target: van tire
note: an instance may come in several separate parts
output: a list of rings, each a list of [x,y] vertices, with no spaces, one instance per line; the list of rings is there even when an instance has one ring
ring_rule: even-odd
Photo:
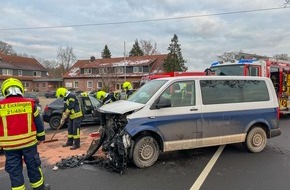
[[[254,153],[258,153],[264,150],[265,147],[267,142],[267,137],[266,133],[264,129],[258,126],[254,126],[248,133],[246,137],[246,141],[243,143],[245,148],[250,152]]]
[[[144,168],[152,166],[157,160],[159,156],[160,152],[159,151],[159,146],[157,142],[153,137],[149,136],[143,136],[139,138],[136,141],[133,151],[133,161],[135,165],[139,168]]]

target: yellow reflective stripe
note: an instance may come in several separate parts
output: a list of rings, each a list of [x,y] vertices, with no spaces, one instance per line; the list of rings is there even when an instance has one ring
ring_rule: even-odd
[[[34,189],[39,187],[44,184],[44,180],[42,170],[40,167],[38,168],[41,176],[41,179],[38,181],[34,183],[30,183],[32,188]]]
[[[44,131],[40,133],[37,133],[37,135],[38,137],[43,136],[45,135],[45,131]]]
[[[23,183],[23,185],[16,187],[12,187],[12,190],[25,190],[25,185]]]
[[[6,137],[4,138],[6,138],[8,134],[7,123],[6,117],[2,117],[3,128],[4,136],[4,137],[0,137],[0,139]]]
[[[72,119],[73,119],[83,116],[82,112],[80,110],[79,112],[72,114],[69,115],[69,118]]]
[[[33,136],[23,139],[16,140],[16,139],[13,141],[5,141],[2,143],[6,146],[8,146],[22,144],[27,143],[36,139],[35,136]],[[0,142],[0,146],[2,144],[1,140]]]
[[[73,135],[70,135],[69,133],[68,138],[73,138]]]
[[[0,141],[4,141],[13,140],[23,139],[31,136],[35,136],[36,135],[36,131],[34,131],[26,134],[16,135],[11,136],[7,137],[9,136],[0,137]]]
[[[39,114],[39,110],[37,108],[36,111],[34,113],[34,117],[37,117]]]
[[[28,129],[28,133],[31,133],[32,129],[31,117],[31,113],[28,113],[27,115]]]
[[[80,138],[80,129],[78,127],[77,132],[77,134],[72,136],[74,137],[72,138],[76,139]]]
[[[32,113],[32,109],[31,102],[20,102],[16,103],[11,103],[1,104],[0,113],[1,117],[5,116],[14,115],[22,114],[27,113]]]
[[[75,99],[73,98],[69,98],[68,101],[73,101],[74,103]]]
[[[5,147],[2,149],[6,150],[10,150],[19,149],[30,147],[36,144],[37,144],[37,140],[35,138],[35,141],[31,142],[31,143],[19,146],[13,147]]]

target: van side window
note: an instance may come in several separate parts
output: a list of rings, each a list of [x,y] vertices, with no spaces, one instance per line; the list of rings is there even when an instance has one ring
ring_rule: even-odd
[[[267,88],[265,81],[255,80],[202,80],[200,81],[202,96],[202,100],[204,105],[213,104],[237,103],[247,102],[264,101],[269,101],[269,96]]]
[[[170,86],[163,92],[161,96],[164,98],[170,99],[171,103],[171,107],[188,106],[196,105],[195,104],[195,86],[194,81],[182,81],[184,82],[179,82],[175,83]]]

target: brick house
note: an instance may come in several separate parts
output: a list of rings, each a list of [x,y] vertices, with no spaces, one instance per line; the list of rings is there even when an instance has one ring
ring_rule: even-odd
[[[18,79],[22,81],[23,85],[24,85],[25,91],[35,91],[40,93],[38,94],[44,94],[44,92],[49,90],[53,90],[62,85],[62,79],[54,79],[49,76],[47,69],[42,66],[35,58],[30,58],[13,55],[9,55],[3,54],[0,50],[0,84],[8,78],[13,77]]]
[[[123,57],[101,59],[97,59],[93,56],[87,60],[78,60],[63,77],[65,88],[73,88],[76,90],[87,91],[91,91],[99,89],[111,90],[113,91],[121,89],[121,86],[124,81],[128,81],[132,83],[134,89],[139,88],[141,78],[150,74],[163,72],[163,68],[164,60],[167,55],[149,55],[145,56]]]

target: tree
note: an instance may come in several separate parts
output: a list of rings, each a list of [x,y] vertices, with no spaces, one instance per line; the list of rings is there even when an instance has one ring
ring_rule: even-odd
[[[12,45],[6,43],[2,41],[0,41],[0,51],[5,54],[16,54],[16,53],[13,49]]]
[[[290,56],[289,58],[288,54],[275,54],[273,57],[273,58],[281,60],[285,60],[290,61]]]
[[[68,47],[64,48],[60,47],[58,50],[57,54],[57,58],[60,63],[61,71],[62,69],[62,74],[63,74],[68,71],[72,64],[76,59],[76,57],[73,52],[73,48],[72,47]]]
[[[132,56],[143,56],[144,54],[139,45],[139,43],[137,39],[136,39],[134,44],[133,45],[133,46],[130,52],[129,53],[130,58]]]
[[[171,38],[171,43],[168,48],[169,52],[167,55],[167,56],[164,61],[164,69],[166,72],[177,71],[186,71],[188,68],[185,66],[186,60],[184,60],[181,52],[180,44],[178,44],[178,38],[176,34],[175,33],[172,39]]]
[[[158,50],[157,49],[157,45],[155,42],[154,45],[150,42],[152,41],[148,41],[142,40],[140,41],[142,50],[145,56],[146,55],[154,55],[159,54]]]
[[[104,49],[101,55],[101,56],[103,59],[106,58],[111,58],[111,54],[110,50],[109,50],[107,45],[105,45]]]

